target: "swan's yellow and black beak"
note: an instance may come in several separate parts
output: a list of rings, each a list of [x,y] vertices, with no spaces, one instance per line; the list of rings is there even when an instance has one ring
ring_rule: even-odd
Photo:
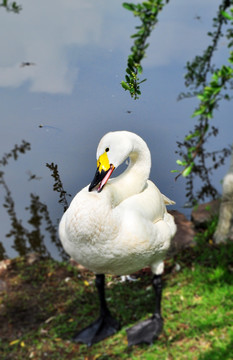
[[[109,163],[109,158],[108,160],[107,152],[104,152],[99,158],[97,161],[97,169],[94,178],[89,187],[89,191],[92,191],[98,184],[98,187],[97,192],[101,192],[104,186],[107,182],[111,175],[114,169],[114,167],[113,165]]]

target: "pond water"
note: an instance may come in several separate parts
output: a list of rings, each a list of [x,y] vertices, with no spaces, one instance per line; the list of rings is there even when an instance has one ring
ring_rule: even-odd
[[[0,12],[1,33],[0,38],[1,55],[0,60],[0,93],[1,127],[0,157],[21,143],[23,139],[31,144],[31,150],[19,156],[17,160],[9,159],[9,165],[1,168],[12,200],[18,224],[31,233],[30,242],[38,238],[40,229],[47,249],[53,257],[59,258],[59,250],[55,243],[51,243],[51,232],[46,231],[48,221],[32,218],[34,208],[28,209],[32,199],[30,194],[37,194],[41,203],[46,204],[56,233],[57,223],[63,212],[63,207],[58,203],[59,195],[53,191],[53,180],[46,163],[54,163],[58,165],[60,176],[66,191],[74,196],[78,191],[92,180],[96,167],[95,153],[99,140],[106,132],[114,130],[128,130],[137,133],[147,142],[152,154],[151,178],[165,195],[176,201],[175,209],[188,213],[183,207],[185,203],[185,181],[180,178],[176,183],[170,170],[176,168],[176,142],[181,141],[195,120],[190,118],[196,103],[195,99],[177,102],[178,93],[185,90],[183,78],[186,61],[190,60],[208,44],[206,33],[217,8],[218,1],[176,0],[167,5],[160,17],[160,22],[150,38],[150,46],[143,64],[144,68],[144,77],[148,79],[142,86],[142,94],[139,100],[135,101],[120,87],[120,81],[124,79],[124,71],[132,42],[131,35],[137,22],[130,12],[124,9],[120,0],[56,0],[33,2],[26,0],[19,1],[23,8],[19,15],[8,13],[1,7]],[[221,129],[219,136],[208,144],[210,150],[219,148],[232,143],[232,103],[221,104],[213,123]],[[20,233],[10,237],[5,236],[12,230],[12,220],[4,207],[0,208],[1,221],[0,239],[9,257],[17,256],[17,252],[12,248],[15,238],[20,238]],[[220,181],[228,166],[229,162],[215,175],[214,182],[221,192]],[[221,61],[226,53],[226,47],[223,41],[215,62]],[[6,187],[1,186],[0,199],[2,205],[6,194]],[[45,214],[42,204],[41,217]],[[34,199],[34,204],[39,202]]]

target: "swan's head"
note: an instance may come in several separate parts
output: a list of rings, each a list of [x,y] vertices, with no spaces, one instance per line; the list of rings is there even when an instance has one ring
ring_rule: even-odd
[[[94,178],[89,187],[89,191],[92,191],[98,184],[98,192],[102,191],[103,187],[107,182],[115,168],[122,164],[129,156],[129,155],[133,150],[133,143],[131,137],[132,133],[125,131],[117,131],[108,133],[102,138],[98,146],[96,155],[97,159],[97,170]]]

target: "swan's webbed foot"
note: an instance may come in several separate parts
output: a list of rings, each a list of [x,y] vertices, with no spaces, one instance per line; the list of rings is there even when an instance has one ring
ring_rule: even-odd
[[[100,303],[100,317],[95,321],[91,324],[76,334],[73,339],[75,342],[79,342],[87,344],[89,346],[102,340],[116,333],[120,329],[120,325],[118,321],[112,317],[110,312],[107,306],[105,298],[105,278],[104,274],[96,274],[96,286],[98,291]]]
[[[152,317],[139,323],[128,329],[127,330],[128,345],[130,346],[143,343],[152,344],[158,337],[162,331],[163,327],[163,321],[162,317],[158,314],[154,314]]]
[[[111,316],[111,314],[107,314],[107,315],[100,316],[97,320],[76,334],[74,338],[72,339],[76,342],[79,342],[84,343],[89,346],[90,346],[114,334],[120,329],[120,325],[118,321]]]
[[[143,343],[152,344],[158,337],[161,333],[163,328],[163,320],[161,314],[161,308],[162,286],[162,275],[154,275],[153,280],[153,285],[155,292],[156,297],[155,300],[155,311],[152,317],[137,324],[131,328],[127,329],[128,345],[130,346]]]

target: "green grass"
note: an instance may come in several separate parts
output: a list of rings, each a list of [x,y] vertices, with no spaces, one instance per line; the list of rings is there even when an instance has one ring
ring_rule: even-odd
[[[58,263],[49,259],[44,259],[32,265],[26,265],[24,257],[14,260],[12,266],[3,279],[8,282],[8,292],[0,292],[0,358],[5,360],[18,359],[60,359],[96,359],[101,360],[112,359],[181,360],[179,359],[218,360],[233,359],[233,243],[217,246],[212,245],[206,233],[197,238],[197,246],[186,250],[174,258],[166,260],[166,271],[164,277],[163,306],[164,330],[158,340],[151,346],[145,345],[135,346],[131,348],[127,347],[126,328],[151,315],[153,308],[154,296],[149,271],[140,271],[140,281],[120,283],[118,277],[107,276],[106,296],[112,313],[121,321],[122,329],[115,335],[89,348],[85,345],[72,343],[71,339],[75,332],[88,324],[98,316],[98,303],[94,283],[94,277],[92,273],[74,268],[64,263]],[[180,270],[176,271],[176,264],[180,264]]]

